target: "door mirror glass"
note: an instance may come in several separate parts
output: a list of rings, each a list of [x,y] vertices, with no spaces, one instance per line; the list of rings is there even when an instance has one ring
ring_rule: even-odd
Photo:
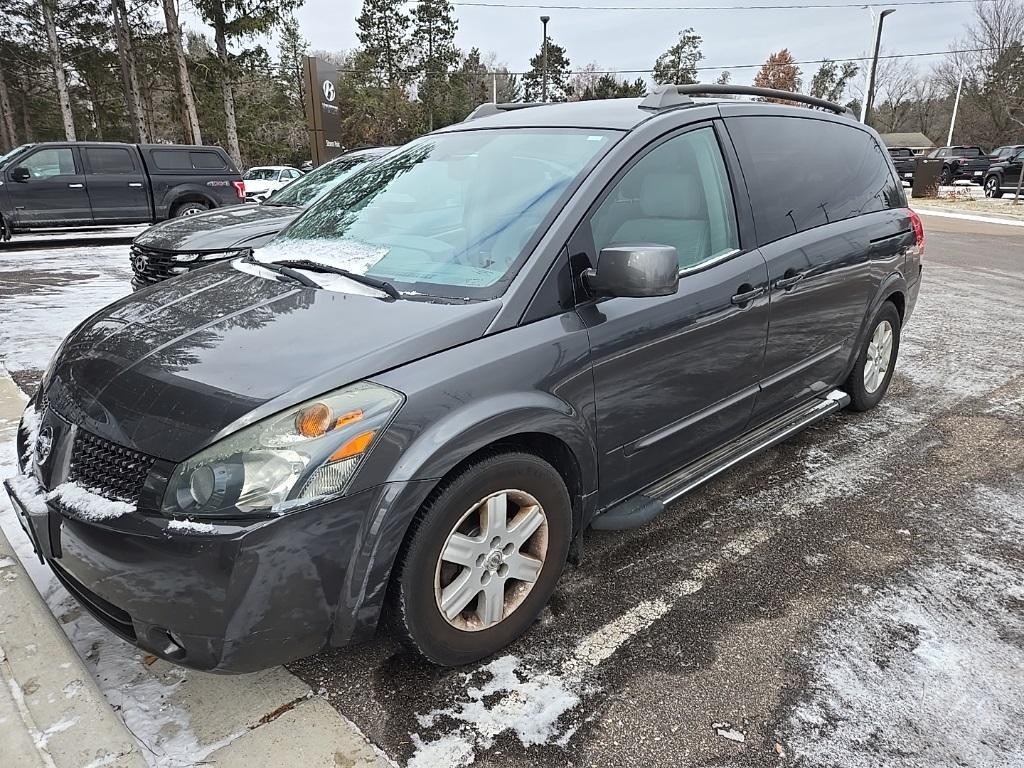
[[[586,270],[583,275],[585,284],[592,295],[642,298],[673,295],[678,291],[678,254],[675,247],[655,244],[608,246],[599,252],[597,268]]]
[[[11,179],[16,182],[23,182],[28,181],[31,177],[31,173],[28,168],[21,166],[17,166],[11,172]]]

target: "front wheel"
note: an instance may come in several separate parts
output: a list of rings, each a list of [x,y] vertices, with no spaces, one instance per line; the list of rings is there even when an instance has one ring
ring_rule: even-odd
[[[845,385],[845,389],[851,398],[850,409],[856,411],[866,411],[875,407],[885,395],[893,374],[899,350],[901,326],[900,316],[893,302],[885,301],[875,318],[865,344]]]
[[[440,490],[433,493],[413,523],[401,550],[388,595],[388,620],[402,641],[431,661],[442,666],[464,665],[494,654],[523,634],[533,623],[550,598],[566,562],[572,532],[571,502],[563,479],[550,464],[531,454],[512,452],[492,455],[469,466]]]
[[[1002,198],[1002,193],[998,176],[993,175],[987,178],[984,183],[984,193],[987,198]]]
[[[953,184],[954,181],[952,169],[945,167],[942,171],[940,177],[940,181],[941,185],[945,186],[949,186]]]

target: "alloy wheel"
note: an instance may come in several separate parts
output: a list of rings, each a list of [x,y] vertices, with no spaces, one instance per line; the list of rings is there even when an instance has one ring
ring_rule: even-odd
[[[995,194],[998,189],[998,182],[994,177],[990,177],[985,183],[985,196],[989,198],[995,197]]]
[[[548,545],[548,524],[545,511],[536,498],[522,490],[508,489],[489,494],[466,511],[449,535],[442,548],[435,570],[434,589],[437,608],[449,624],[462,631],[478,631],[495,626],[519,607],[533,588],[544,566]]]
[[[891,364],[893,348],[893,328],[888,320],[883,320],[876,328],[869,343],[863,372],[865,389],[870,394],[878,390],[885,378]]]

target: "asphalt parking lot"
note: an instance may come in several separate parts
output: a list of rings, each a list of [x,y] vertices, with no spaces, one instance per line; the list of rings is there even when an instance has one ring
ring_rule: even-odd
[[[439,670],[407,654],[386,637],[357,648],[326,652],[288,666],[320,698],[353,722],[395,763],[417,766],[475,765],[716,766],[1022,766],[1024,760],[1024,393],[1024,229],[928,216],[923,292],[905,333],[894,383],[881,407],[867,414],[839,414],[720,477],[679,502],[645,529],[588,534],[583,564],[568,569],[549,609],[531,632],[500,656],[466,670]],[[0,358],[23,389],[31,390],[60,337],[95,309],[125,291],[129,269],[124,245],[0,251]]]

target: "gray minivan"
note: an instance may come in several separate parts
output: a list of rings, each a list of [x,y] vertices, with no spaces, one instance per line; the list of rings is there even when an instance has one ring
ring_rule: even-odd
[[[62,343],[26,411],[17,436],[22,472],[6,484],[38,554],[79,601],[112,631],[163,658],[208,671],[252,671],[372,636],[381,620],[430,661],[455,666],[490,655],[529,630],[589,528],[620,529],[642,525],[709,477],[843,407],[870,410],[886,392],[920,284],[924,235],[878,135],[833,104],[805,96],[745,87],[671,86],[643,99],[484,107],[466,121],[420,138],[354,175],[310,207],[265,249],[136,292],[87,319]],[[723,91],[801,102],[809,107],[692,98]]]

